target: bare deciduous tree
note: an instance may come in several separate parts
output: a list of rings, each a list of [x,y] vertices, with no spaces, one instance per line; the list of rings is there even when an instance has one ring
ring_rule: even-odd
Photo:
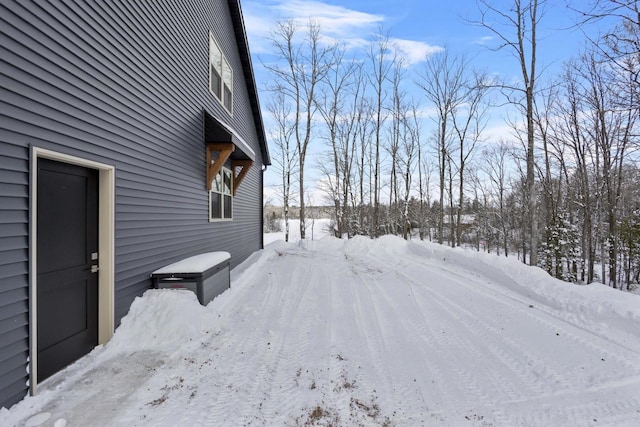
[[[502,85],[509,100],[522,108],[526,123],[526,194],[528,198],[530,265],[537,265],[538,226],[537,215],[537,199],[536,195],[534,153],[535,147],[534,118],[534,99],[538,75],[537,64],[537,34],[538,26],[544,14],[545,0],[513,0],[508,10],[502,10],[495,6],[487,0],[476,0],[482,17],[475,23],[490,31],[500,41],[496,49],[509,49],[516,58],[521,71],[522,80],[521,85]],[[513,98],[514,92],[523,95]]]
[[[389,59],[391,48],[390,37],[388,33],[384,34],[381,28],[379,33],[375,35],[370,45],[369,58],[371,69],[371,73],[369,77],[371,87],[374,92],[373,111],[374,116],[373,131],[374,138],[373,145],[374,156],[373,157],[373,182],[372,186],[373,194],[372,201],[373,205],[372,222],[370,236],[375,237],[379,236],[380,220],[380,202],[381,168],[380,154],[381,146],[381,137],[383,126],[385,119],[383,112],[384,103],[386,98],[386,85],[389,74],[392,67],[392,63]]]
[[[292,124],[292,113],[290,104],[287,103],[283,92],[276,92],[268,105],[267,109],[273,121],[273,128],[270,133],[271,140],[276,148],[274,159],[276,169],[279,171],[281,180],[279,190],[282,197],[283,205],[285,236],[285,241],[289,242],[290,224],[289,210],[291,201],[291,190],[297,170],[297,165],[298,157],[295,144],[293,141],[293,134],[294,128]]]
[[[464,84],[464,72],[468,61],[462,57],[451,57],[447,49],[429,58],[424,71],[418,84],[423,90],[428,101],[436,108],[436,142],[438,154],[439,192],[438,243],[442,244],[444,239],[444,203],[446,183],[447,163],[450,158],[449,148],[452,131],[450,125],[452,111],[463,102],[460,89]]]
[[[488,177],[494,194],[497,199],[497,210],[495,214],[496,223],[500,231],[501,242],[505,256],[508,257],[509,251],[508,231],[507,208],[508,184],[508,159],[510,150],[507,141],[501,140],[496,143],[492,144],[482,152],[483,158],[482,168]]]
[[[581,214],[583,226],[582,239],[582,256],[583,262],[586,266],[586,278],[583,273],[579,279],[589,284],[594,281],[595,249],[593,222],[594,217],[593,206],[599,204],[598,197],[599,191],[592,191],[592,178],[594,174],[591,167],[592,163],[590,157],[592,152],[589,139],[585,132],[583,118],[585,109],[579,72],[580,65],[573,62],[566,65],[562,79],[562,96],[558,107],[557,116],[559,120],[556,137],[564,142],[570,149],[575,167],[575,173],[579,191],[573,196],[572,202]]]
[[[294,118],[292,125],[298,159],[299,171],[298,176],[300,212],[300,230],[301,238],[305,239],[305,189],[304,184],[306,157],[312,135],[313,121],[317,109],[316,96],[316,90],[325,77],[332,64],[334,46],[324,46],[321,42],[321,35],[319,25],[310,20],[305,30],[301,30],[297,23],[293,19],[278,23],[271,35],[271,40],[276,52],[278,62],[274,65],[265,64],[266,68],[271,71],[276,79],[270,89],[283,94],[292,104],[293,108]]]
[[[332,51],[333,57],[330,62],[334,65],[327,71],[327,77],[323,85],[317,102],[319,111],[323,118],[328,133],[327,137],[331,152],[330,157],[332,166],[331,170],[323,163],[321,167],[327,177],[330,196],[334,207],[336,222],[336,233],[340,238],[346,231],[346,195],[349,190],[350,163],[352,159],[350,147],[353,122],[345,117],[349,110],[348,100],[357,104],[358,88],[355,89],[356,100],[350,97],[352,86],[357,83],[354,79],[354,74],[358,69],[358,64],[345,58],[345,51],[343,47],[337,47]],[[346,128],[344,123],[345,119],[350,122]]]
[[[487,76],[482,73],[474,73],[473,77],[466,78],[460,88],[462,104],[452,105],[452,123],[458,147],[458,178],[459,182],[458,201],[455,211],[455,245],[461,245],[462,217],[462,212],[465,202],[464,195],[466,167],[470,159],[486,125],[487,105],[485,101],[489,86]]]

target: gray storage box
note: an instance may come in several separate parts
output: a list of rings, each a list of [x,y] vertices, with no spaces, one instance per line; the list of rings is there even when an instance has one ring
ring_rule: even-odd
[[[226,252],[211,252],[191,257],[166,266],[153,272],[151,276],[154,287],[160,289],[186,289],[195,293],[200,303],[205,305],[230,287],[230,254]]]

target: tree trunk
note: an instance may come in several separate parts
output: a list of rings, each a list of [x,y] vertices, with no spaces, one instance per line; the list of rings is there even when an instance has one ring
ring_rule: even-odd
[[[300,225],[299,223],[300,236],[301,240],[306,238],[305,215],[305,209],[304,186],[304,158],[302,155],[299,162],[300,166],[299,177],[299,188],[300,206],[299,215]]]

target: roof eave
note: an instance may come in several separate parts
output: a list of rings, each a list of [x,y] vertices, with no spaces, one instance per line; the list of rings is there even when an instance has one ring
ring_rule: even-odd
[[[236,39],[240,56],[243,66],[243,71],[251,104],[251,108],[259,140],[262,157],[262,163],[265,165],[271,165],[271,161],[267,144],[266,136],[260,108],[260,104],[252,64],[244,22],[240,2],[240,0],[228,0],[230,10]]]

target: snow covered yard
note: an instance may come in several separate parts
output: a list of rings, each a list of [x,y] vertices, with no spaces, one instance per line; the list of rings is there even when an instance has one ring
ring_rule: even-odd
[[[40,394],[0,413],[0,425],[87,426],[152,426],[415,425],[477,426],[640,425],[640,297],[598,286],[575,286],[555,281],[539,270],[527,267],[514,260],[420,242],[406,242],[393,236],[372,240],[361,238],[344,241],[332,238],[294,243],[274,242],[232,272],[232,288],[203,308],[192,294],[182,291],[150,291],[136,300],[110,343],[97,349],[41,386]]]

